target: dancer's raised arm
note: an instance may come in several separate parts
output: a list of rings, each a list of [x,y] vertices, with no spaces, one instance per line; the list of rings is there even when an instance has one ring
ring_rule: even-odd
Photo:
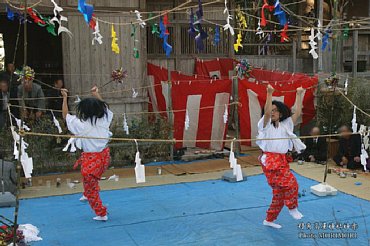
[[[297,94],[296,96],[297,106],[296,110],[292,116],[292,120],[294,124],[294,126],[297,122],[302,113],[302,98],[301,98],[304,91],[305,90],[301,87],[300,87],[298,88],[297,89]]]
[[[68,113],[68,96],[67,92],[68,93],[67,89],[61,89],[61,93],[63,97],[62,111],[63,119],[66,119],[66,117]]]
[[[274,91],[274,88],[269,84],[267,87],[267,97],[266,102],[264,108],[264,127],[266,127],[266,126],[270,120],[271,116],[272,106],[272,95]]]

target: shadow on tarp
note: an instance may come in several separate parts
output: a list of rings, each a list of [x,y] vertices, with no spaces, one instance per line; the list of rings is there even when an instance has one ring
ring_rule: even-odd
[[[339,192],[337,196],[320,198],[308,193],[300,199],[300,209],[305,216],[302,221],[295,221],[290,217],[285,207],[277,221],[282,224],[284,228],[277,230],[262,226],[262,222],[265,216],[265,211],[271,199],[271,191],[263,175],[250,176],[246,182],[236,183],[223,182],[219,180],[147,187],[101,192],[102,198],[109,208],[109,222],[97,222],[92,220],[93,214],[88,204],[79,202],[79,195],[69,195],[53,197],[22,200],[20,208],[20,223],[31,223],[40,229],[43,241],[31,244],[48,246],[57,245],[69,246],[100,245],[146,245],[202,245],[347,245],[367,245],[369,236],[366,227],[370,231],[370,202]],[[338,236],[340,232],[357,234],[356,239],[319,239],[320,233],[333,233]],[[318,182],[296,175],[301,189],[309,190],[310,186]],[[14,209],[0,209],[0,215],[13,216]],[[317,238],[299,238],[303,233],[313,233]],[[315,229],[315,223],[322,227],[326,223],[327,229]],[[339,229],[346,223],[352,225],[350,229]],[[338,224],[338,228],[329,229],[330,223]],[[311,230],[307,229],[310,224]]]

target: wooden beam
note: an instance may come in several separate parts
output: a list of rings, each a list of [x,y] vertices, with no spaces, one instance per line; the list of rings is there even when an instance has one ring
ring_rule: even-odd
[[[352,58],[352,77],[355,78],[357,77],[357,73],[358,63],[357,64],[358,56],[358,30],[354,30],[353,32],[352,43],[352,53],[353,57]]]

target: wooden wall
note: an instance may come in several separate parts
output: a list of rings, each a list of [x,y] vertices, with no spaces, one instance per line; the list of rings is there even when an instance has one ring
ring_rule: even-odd
[[[131,25],[115,25],[115,30],[117,34],[118,42],[120,49],[120,54],[115,54],[111,49],[111,25],[99,22],[100,31],[103,37],[103,45],[98,44],[92,45],[92,31],[85,22],[81,14],[77,13],[68,13],[68,28],[74,35],[72,39],[63,34],[63,60],[66,85],[72,94],[84,95],[94,85],[102,85],[110,81],[111,71],[122,67],[128,71],[128,75],[123,84],[112,83],[102,89],[102,93],[115,112],[120,113],[146,110],[147,104],[147,94],[145,89],[139,89],[137,98],[133,98],[131,88],[136,88],[146,86],[146,56],[145,29],[136,28],[137,43],[131,36]],[[99,17],[105,21],[116,23],[129,23],[136,18],[131,14],[110,14],[102,15],[100,12]],[[134,58],[133,51],[135,44],[140,53],[140,58]],[[128,90],[123,93],[122,90]]]

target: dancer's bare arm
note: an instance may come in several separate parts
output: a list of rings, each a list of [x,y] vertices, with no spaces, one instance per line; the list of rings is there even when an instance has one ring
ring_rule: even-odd
[[[63,119],[66,119],[66,117],[68,113],[68,90],[66,89],[61,89],[61,93],[63,97],[63,101],[62,110]]]
[[[270,85],[268,85],[267,88],[267,97],[266,102],[264,108],[264,127],[266,127],[266,126],[270,120],[271,116],[272,106],[272,95],[274,91],[274,88]]]
[[[301,98],[304,91],[305,90],[301,87],[300,87],[298,88],[297,89],[297,94],[296,96],[297,106],[296,110],[292,116],[292,120],[294,124],[294,126],[297,122],[302,113],[302,98]]]

